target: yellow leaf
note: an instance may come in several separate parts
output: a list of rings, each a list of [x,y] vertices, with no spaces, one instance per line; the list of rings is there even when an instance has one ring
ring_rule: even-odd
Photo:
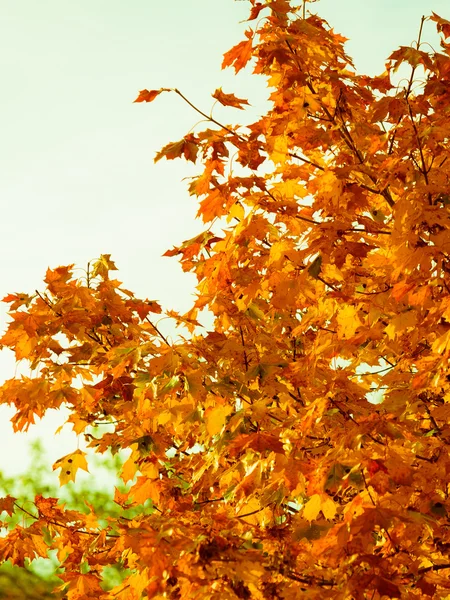
[[[226,418],[232,411],[232,407],[228,405],[221,405],[206,410],[205,414],[206,428],[209,435],[213,436],[221,432],[222,429],[225,424]]]
[[[81,575],[73,580],[71,588],[68,592],[67,596],[68,600],[80,600],[83,598],[91,598],[96,597],[104,591],[100,587],[98,578],[92,574],[88,573]]]
[[[327,520],[329,520],[333,519],[336,513],[336,507],[334,501],[327,495],[322,497],[321,504],[321,510],[324,516]]]
[[[128,481],[133,479],[138,469],[138,467],[133,457],[134,451],[125,462],[122,467],[120,476],[124,483],[128,482]]]
[[[15,346],[15,350],[16,360],[20,360],[29,357],[32,353],[36,345],[36,339],[28,337],[24,333],[24,335],[20,337]]]
[[[254,496],[249,499],[249,501],[242,505],[238,513],[238,516],[244,519],[248,523],[256,525],[261,523],[262,512],[260,503],[258,499]]]
[[[79,435],[79,434],[83,432],[89,424],[88,422],[74,416],[74,418],[72,426],[75,433]]]
[[[150,479],[159,479],[159,470],[158,465],[152,462],[148,462],[150,463],[144,463],[144,466],[141,467],[141,471],[143,475]]]
[[[43,558],[47,558],[47,553],[49,549],[42,536],[43,535],[31,534],[30,537],[34,551],[38,556]]]
[[[304,185],[299,184],[300,179],[288,179],[288,180],[277,183],[271,188],[271,192],[275,197],[278,201],[279,196],[282,200],[293,201],[299,198],[303,198],[308,195],[308,191],[305,189]]]
[[[398,315],[392,319],[390,323],[385,329],[386,334],[388,335],[389,339],[393,340],[395,338],[396,334],[399,335],[405,332],[405,330],[414,328],[416,326],[418,317],[417,312],[412,310],[408,310]]]
[[[273,150],[270,154],[270,158],[275,165],[285,164],[288,158],[288,145],[286,136],[282,135],[276,137],[273,146]]]
[[[439,337],[433,342],[432,347],[432,351],[438,355],[443,355],[447,356],[450,351],[450,330],[443,335]]]
[[[227,217],[227,221],[228,223],[234,218],[238,219],[239,221],[243,220],[245,216],[245,212],[243,207],[241,203],[237,202],[235,202],[230,209]]]
[[[356,330],[361,324],[358,316],[358,312],[355,306],[347,305],[340,309],[337,316],[337,321],[338,325],[337,330],[338,337],[341,339],[348,339],[354,336]]]
[[[252,301],[247,308],[247,314],[252,318],[256,320],[263,320],[265,316],[263,311],[254,303]]]
[[[173,414],[169,411],[162,411],[157,417],[157,421],[158,425],[162,425],[163,426],[167,423],[173,420]]]
[[[53,465],[53,470],[61,468],[59,476],[61,486],[64,485],[70,481],[75,481],[76,474],[78,469],[88,470],[87,462],[85,457],[86,455],[83,451],[78,450],[61,458]]]
[[[265,572],[264,566],[260,563],[258,559],[253,560],[240,560],[236,563],[235,568],[235,572],[238,577],[242,580],[247,583],[260,583],[261,579]]]
[[[321,498],[319,494],[314,494],[308,501],[304,507],[303,513],[303,517],[308,521],[312,521],[316,519],[321,509]]]
[[[285,260],[284,256],[290,248],[289,244],[285,241],[281,241],[277,242],[274,242],[270,250],[270,256],[268,264],[276,263],[281,259]]]

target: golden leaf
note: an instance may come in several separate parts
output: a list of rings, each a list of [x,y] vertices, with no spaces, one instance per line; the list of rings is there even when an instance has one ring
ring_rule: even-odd
[[[224,426],[226,421],[226,417],[231,414],[232,410],[233,410],[231,406],[227,405],[220,405],[213,408],[206,409],[205,415],[206,429],[209,435],[213,436],[221,432]]]
[[[74,452],[63,457],[54,463],[53,470],[60,468],[61,470],[59,475],[60,485],[64,485],[70,481],[75,481],[76,473],[80,468],[88,472],[88,467],[86,459],[86,453],[80,450]]]
[[[320,494],[314,494],[308,501],[305,505],[303,509],[303,513],[302,514],[305,519],[309,521],[312,521],[316,519],[321,509],[321,498]]]

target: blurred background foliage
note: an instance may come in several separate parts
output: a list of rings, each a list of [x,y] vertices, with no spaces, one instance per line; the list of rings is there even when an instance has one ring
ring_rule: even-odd
[[[16,504],[32,514],[36,512],[33,502],[36,495],[57,498],[70,509],[88,513],[93,508],[101,527],[106,527],[108,517],[116,518],[121,516],[129,518],[144,512],[152,512],[151,504],[125,509],[114,502],[115,486],[124,494],[132,484],[131,482],[125,486],[117,476],[126,457],[120,454],[106,453],[102,455],[88,454],[89,474],[78,474],[76,483],[71,482],[59,488],[57,474],[49,469],[49,463],[41,441],[37,440],[30,444],[30,466],[27,471],[14,477],[8,476],[0,472],[0,498],[10,495],[17,499]],[[63,582],[57,577],[64,569],[55,555],[56,551],[49,550],[47,558],[37,558],[21,567],[13,566],[8,560],[0,565],[0,599],[28,600],[64,597],[52,594],[52,590]],[[26,527],[33,522],[33,518],[17,508],[11,517],[4,511],[0,516],[0,535],[4,535],[17,524]],[[104,569],[102,588],[109,589],[119,584],[129,572],[118,564]]]

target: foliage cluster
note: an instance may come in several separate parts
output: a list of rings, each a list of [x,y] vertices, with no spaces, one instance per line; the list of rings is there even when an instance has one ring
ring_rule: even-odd
[[[376,77],[356,74],[341,37],[325,21],[286,0],[252,1],[245,39],[226,53],[222,65],[239,71],[251,63],[255,75],[268,79],[271,107],[263,117],[245,126],[225,125],[193,106],[209,124],[162,148],[155,159],[180,157],[202,164],[202,172],[190,182],[189,192],[198,199],[204,231],[165,254],[178,257],[184,270],[195,273],[198,281],[196,301],[187,315],[163,310],[156,301],[138,299],[113,276],[115,265],[107,254],[88,267],[85,277],[76,278],[72,266],[48,269],[43,292],[9,295],[11,322],[1,342],[33,367],[35,375],[7,381],[0,390],[0,401],[15,405],[14,427],[21,431],[50,408],[70,407],[69,421],[97,452],[132,450],[120,473],[127,491],[115,490],[116,506],[139,511],[134,515],[111,513],[103,524],[93,507],[88,513],[63,507],[53,498],[36,495],[30,524],[16,525],[0,543],[0,558],[18,565],[54,550],[61,565],[61,588],[70,600],[82,598],[314,599],[449,598],[450,348],[450,43],[450,22],[435,14],[421,21],[417,44],[394,51],[388,58],[385,72]],[[78,450],[57,462],[62,484],[74,479],[77,469],[86,468],[85,454]],[[102,586],[103,567],[116,564],[128,569],[125,579],[108,592]],[[172,343],[157,326],[163,313],[189,333]],[[430,19],[442,35],[440,52],[422,42],[423,28]],[[212,95],[220,104],[244,110],[247,101],[219,89]],[[141,90],[137,102],[149,102],[172,91],[190,103],[179,90]],[[99,438],[89,438],[89,427],[102,422],[115,427]],[[411,74],[404,85],[393,86],[392,74],[407,65]],[[2,498],[0,508],[13,516],[19,508],[14,497]],[[200,324],[202,310],[213,315],[213,325],[205,331]],[[374,389],[383,395],[379,405],[367,401]]]

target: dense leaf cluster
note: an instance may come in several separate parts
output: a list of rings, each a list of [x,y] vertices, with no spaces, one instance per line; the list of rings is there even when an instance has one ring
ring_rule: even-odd
[[[156,159],[183,157],[203,166],[188,188],[199,201],[198,213],[207,228],[199,235],[166,253],[179,258],[184,270],[197,274],[196,302],[188,314],[165,313],[190,333],[173,343],[161,332],[156,320],[163,309],[154,301],[139,300],[111,275],[116,267],[107,254],[88,267],[85,278],[75,278],[72,266],[47,271],[45,290],[34,295],[10,294],[11,322],[1,342],[31,364],[36,375],[7,381],[0,390],[0,401],[16,405],[14,428],[22,430],[48,409],[69,406],[74,430],[100,452],[127,449],[130,453],[120,475],[129,488],[116,494],[115,503],[123,508],[150,506],[132,517],[112,515],[103,526],[94,514],[65,509],[54,499],[37,495],[31,525],[15,527],[0,543],[0,558],[18,564],[55,548],[62,567],[62,587],[68,598],[313,599],[447,598],[449,593],[450,356],[450,43],[450,22],[436,15],[429,17],[442,35],[440,53],[422,43],[424,17],[416,45],[392,52],[383,75],[372,77],[357,74],[344,49],[344,40],[320,18],[284,0],[252,2],[246,38],[225,54],[223,66],[239,71],[249,65],[269,82],[271,109],[256,122],[242,126],[224,125],[195,107],[209,122],[207,127],[161,149]],[[77,468],[86,468],[84,453],[77,451],[58,461],[62,484],[74,478]],[[108,593],[102,589],[102,568],[119,563],[130,571],[125,580]],[[223,105],[244,109],[247,101],[218,89],[212,96]],[[99,439],[89,438],[89,426],[103,421],[115,427]],[[409,66],[410,80],[396,88],[390,80],[399,67]],[[137,101],[153,101],[169,89],[141,91]],[[213,314],[213,325],[206,331],[199,326],[204,309]],[[9,496],[0,507],[11,513],[19,509]]]

